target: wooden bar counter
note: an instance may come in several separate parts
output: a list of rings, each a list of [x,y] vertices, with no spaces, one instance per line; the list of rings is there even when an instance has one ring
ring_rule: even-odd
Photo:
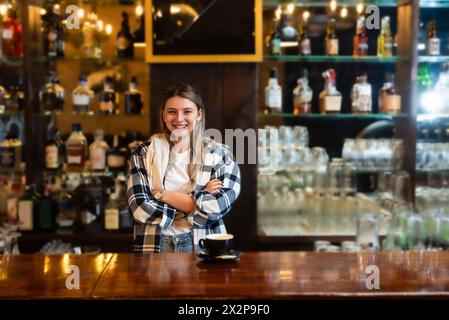
[[[121,254],[65,255],[46,256],[37,254],[15,256],[0,265],[0,299],[40,299],[44,298],[59,299],[245,299],[295,299],[398,298],[449,298],[449,252],[403,252],[347,253],[281,252],[244,252],[239,261],[231,264],[214,264],[206,263],[193,254],[168,253],[164,254]],[[79,268],[80,289],[68,289],[66,285],[67,277],[73,275],[73,265]],[[375,274],[378,267],[379,290],[376,287]]]

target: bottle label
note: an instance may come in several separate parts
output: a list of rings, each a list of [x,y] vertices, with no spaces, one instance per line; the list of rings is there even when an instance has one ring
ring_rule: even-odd
[[[0,150],[0,162],[3,167],[8,168],[13,168],[15,163],[15,155],[14,148],[12,147],[2,147]]]
[[[4,40],[9,40],[13,39],[13,34],[14,34],[13,30],[9,29],[4,29],[2,33],[2,36]]]
[[[280,55],[281,53],[281,40],[278,38],[276,38],[271,41],[271,54],[274,55]]]
[[[428,55],[440,55],[440,39],[438,38],[432,38],[428,40]]]
[[[12,197],[7,200],[7,221],[10,223],[14,223],[16,222],[18,217],[17,214],[17,197]]]
[[[58,148],[54,145],[50,145],[45,148],[45,159],[46,167],[50,169],[55,169],[59,167],[58,156]]]
[[[117,39],[117,47],[119,50],[123,50],[127,49],[130,44],[130,41],[126,38],[122,36]]]
[[[281,90],[273,89],[269,89],[271,90],[267,90],[265,103],[267,107],[271,109],[275,109],[279,112],[281,112],[282,104],[282,95]]]
[[[106,152],[104,149],[98,148],[96,149],[91,149],[90,152],[90,163],[91,169],[96,170],[104,170],[106,166]]]
[[[339,49],[339,40],[337,39],[328,39],[327,42],[327,54],[330,55],[338,55]]]
[[[125,166],[126,161],[124,156],[119,155],[115,155],[111,154],[112,155],[108,155],[107,159],[108,167],[113,168],[121,168]]]
[[[383,112],[388,113],[400,113],[401,109],[401,96],[399,95],[384,95],[386,96],[382,96],[382,100]]]
[[[353,112],[372,112],[372,103],[371,94],[369,93],[360,92],[357,96],[357,100],[353,106]]]
[[[112,112],[114,111],[114,103],[111,101],[107,102],[103,101],[104,102],[100,102],[100,109],[101,111]]]
[[[305,55],[310,55],[311,53],[311,48],[310,39],[306,38],[308,39],[305,39],[301,40],[300,45],[300,54]]]
[[[33,230],[33,202],[30,200],[19,200],[18,207],[19,229],[20,230],[29,231]]]
[[[67,164],[80,165],[84,164],[83,163],[84,145],[70,145],[68,146],[67,147]]]
[[[341,103],[342,97],[340,96],[325,96],[324,99],[324,110],[327,112],[340,112],[341,110]]]
[[[87,95],[79,94],[74,94],[73,97],[72,102],[73,100],[73,105],[83,105],[85,106],[89,105],[90,101],[90,97],[86,94]]]
[[[115,208],[113,209],[105,209],[105,226],[104,226],[106,230],[118,230],[119,228],[119,210]]]
[[[51,42],[55,42],[57,39],[57,33],[53,31],[49,31],[48,34],[48,40]]]

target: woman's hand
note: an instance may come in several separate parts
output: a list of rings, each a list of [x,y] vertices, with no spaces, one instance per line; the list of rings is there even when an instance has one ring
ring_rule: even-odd
[[[213,179],[208,182],[205,188],[205,190],[214,195],[215,194],[219,193],[222,188],[223,188],[223,184],[221,180],[217,179]]]

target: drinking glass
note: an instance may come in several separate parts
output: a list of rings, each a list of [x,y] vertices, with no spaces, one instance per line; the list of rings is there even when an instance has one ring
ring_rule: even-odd
[[[378,227],[378,219],[376,215],[372,213],[360,213],[357,219],[357,231],[356,242],[362,251],[366,251],[371,252],[379,250]]]
[[[426,235],[425,225],[423,217],[419,214],[411,214],[407,219],[407,229],[408,249],[411,250],[420,250],[418,251],[424,250],[425,246],[424,246]]]

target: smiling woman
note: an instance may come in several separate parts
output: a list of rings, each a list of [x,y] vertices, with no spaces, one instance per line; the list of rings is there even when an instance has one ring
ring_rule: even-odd
[[[135,252],[190,252],[197,249],[199,239],[210,233],[227,233],[222,219],[230,210],[232,205],[240,193],[240,174],[239,169],[227,147],[204,137],[205,117],[204,103],[195,88],[181,84],[167,90],[160,112],[163,133],[152,136],[150,140],[136,149],[131,160],[131,170],[128,185],[128,202],[135,221]]]

